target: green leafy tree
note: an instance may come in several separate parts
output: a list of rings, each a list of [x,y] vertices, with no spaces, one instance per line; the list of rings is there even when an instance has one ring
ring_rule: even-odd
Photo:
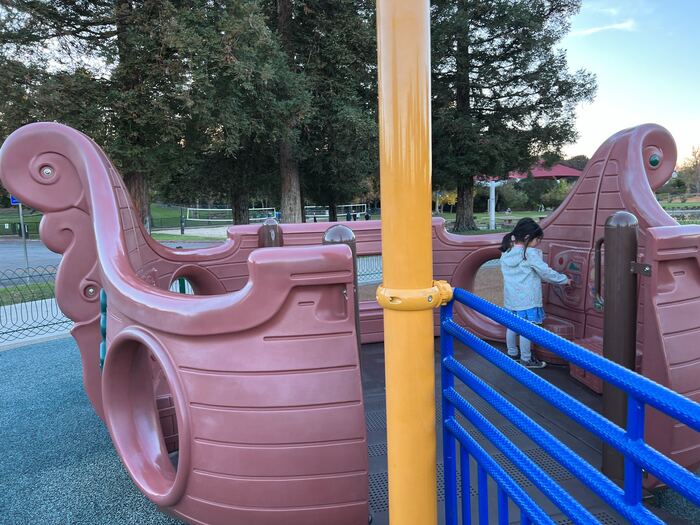
[[[103,0],[95,2],[64,0],[7,0],[0,16],[0,38],[4,58],[27,63],[42,72],[41,82],[48,94],[51,86],[58,87],[53,98],[36,99],[36,113],[27,115],[31,121],[41,118],[61,121],[79,128],[101,143],[122,173],[138,212],[145,218],[149,214],[150,182],[157,174],[166,172],[179,164],[184,121],[182,114],[185,80],[173,37],[180,3],[162,0]]]
[[[298,223],[304,220],[301,180],[299,169],[299,164],[301,156],[301,147],[299,143],[301,129],[309,115],[291,112],[287,118],[283,120],[284,130],[278,142],[278,152],[280,183],[280,207],[282,222]],[[266,6],[270,25],[275,30],[281,45],[287,56],[288,63],[297,78],[291,81],[293,85],[301,85],[305,80],[303,58],[295,41],[296,30],[295,22],[302,11],[302,3],[294,0],[266,0]]]
[[[231,204],[235,224],[247,223],[251,195],[262,188],[272,186],[270,179],[274,172],[280,141],[286,140],[289,119],[300,119],[309,111],[310,99],[299,80],[299,76],[288,67],[286,57],[279,45],[258,2],[250,0],[232,0],[215,2],[201,0],[193,3],[182,13],[179,30],[179,53],[187,64],[189,83],[188,94],[191,104],[189,111],[190,121],[186,132],[185,147],[196,159],[192,173],[183,175],[193,180],[185,186],[205,188],[215,199]]]
[[[370,179],[377,171],[377,143],[375,74],[376,54],[374,12],[374,3],[366,1],[342,0],[331,2],[315,0],[304,2],[304,7],[298,18],[295,43],[302,55],[307,57],[303,67],[313,96],[314,116],[304,127],[301,138],[304,155],[302,163],[304,196],[314,202],[329,206],[330,220],[336,220],[336,205],[347,203],[372,187]]]
[[[573,168],[583,171],[587,164],[590,159],[585,155],[577,155],[562,161],[562,164],[566,165]]]
[[[497,204],[499,210],[505,210],[509,208],[515,210],[526,209],[528,202],[528,195],[519,189],[519,184],[514,182],[507,183],[497,187],[497,195],[498,199]]]
[[[678,174],[688,188],[692,188],[691,192],[700,193],[700,146],[698,147],[694,147],[690,156],[684,160],[678,169]]]
[[[458,196],[456,210],[455,231],[476,229],[473,214],[474,178],[483,175],[502,177],[515,168],[524,172],[536,159],[556,156],[563,145],[575,139],[574,119],[576,103],[592,99],[595,89],[594,77],[585,71],[569,72],[565,52],[556,46],[569,29],[569,19],[580,7],[580,0],[434,0],[432,7],[433,100],[433,171],[437,186],[457,188]]]
[[[549,208],[555,208],[559,206],[569,194],[573,186],[564,180],[559,180],[552,188],[542,195],[541,200],[542,204]]]
[[[303,77],[312,101],[311,115],[302,125],[297,126],[298,134],[290,149],[294,155],[280,154],[280,170],[296,168],[300,174],[300,199],[329,206],[331,219],[335,221],[335,205],[351,201],[355,197],[372,191],[371,177],[376,176],[377,156],[376,106],[376,55],[374,13],[374,3],[369,1],[338,0],[333,2],[318,0],[295,1],[291,0],[270,1],[268,7],[290,62],[295,64],[298,72]],[[285,176],[283,172],[282,196],[292,198],[296,191],[293,185],[285,185]],[[283,219],[286,209],[297,205],[287,204],[282,200]],[[294,162],[284,161],[285,157],[291,158]]]
[[[548,192],[555,188],[557,184],[556,180],[548,178],[535,178],[531,176],[521,180],[518,183],[518,187],[527,197],[527,207],[530,209],[536,209],[543,204],[542,197]]]

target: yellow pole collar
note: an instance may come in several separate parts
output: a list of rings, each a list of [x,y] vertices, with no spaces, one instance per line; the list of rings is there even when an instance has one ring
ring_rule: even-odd
[[[413,311],[428,310],[442,306],[452,300],[453,292],[452,288],[447,281],[433,281],[433,287],[422,289],[390,289],[380,285],[377,289],[376,298],[378,303],[382,308],[403,311]]]

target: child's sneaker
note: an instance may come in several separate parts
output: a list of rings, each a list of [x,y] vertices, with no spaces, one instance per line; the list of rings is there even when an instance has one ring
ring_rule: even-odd
[[[546,363],[541,361],[533,356],[527,361],[520,359],[519,361],[521,365],[527,368],[534,369],[540,369],[546,367]]]

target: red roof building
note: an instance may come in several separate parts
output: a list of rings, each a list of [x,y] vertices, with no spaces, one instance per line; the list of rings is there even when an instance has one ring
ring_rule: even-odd
[[[580,177],[583,172],[576,169],[562,164],[556,164],[550,167],[545,167],[543,163],[541,162],[529,169],[529,172],[519,172],[513,171],[508,174],[508,179],[522,179],[527,178],[528,173],[531,173],[533,178],[551,178],[555,179],[571,177]]]

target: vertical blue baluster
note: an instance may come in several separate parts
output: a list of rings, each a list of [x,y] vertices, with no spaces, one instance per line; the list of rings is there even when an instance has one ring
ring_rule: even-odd
[[[625,455],[624,464],[625,477],[624,481],[625,501],[628,505],[636,505],[640,503],[642,498],[642,469],[630,458]],[[630,439],[635,440],[643,440],[644,436],[644,404],[628,394],[627,429],[627,434]]]
[[[457,472],[455,439],[445,427],[444,421],[454,418],[454,407],[442,396],[442,419],[440,423],[442,427],[443,441],[444,484],[445,496],[445,525],[458,525],[457,500],[457,489],[456,482]],[[454,338],[441,329],[440,343],[441,347],[441,363],[445,359],[453,356],[454,348]],[[441,369],[441,385],[443,390],[454,387],[454,375],[443,365]],[[440,313],[441,321],[452,319],[452,301],[447,305],[442,307]]]
[[[479,511],[479,525],[489,525],[488,510],[488,499],[487,476],[486,470],[480,465],[477,466],[478,489]]]
[[[462,525],[471,525],[471,489],[470,466],[470,462],[468,453],[466,447],[460,445],[461,486],[462,499],[461,503],[462,519]]]
[[[499,525],[508,525],[509,522],[508,517],[508,499],[507,495],[499,485],[497,488],[498,510],[498,521]]]
[[[520,523],[522,525],[530,525],[531,523],[529,518],[521,508],[521,512]]]

